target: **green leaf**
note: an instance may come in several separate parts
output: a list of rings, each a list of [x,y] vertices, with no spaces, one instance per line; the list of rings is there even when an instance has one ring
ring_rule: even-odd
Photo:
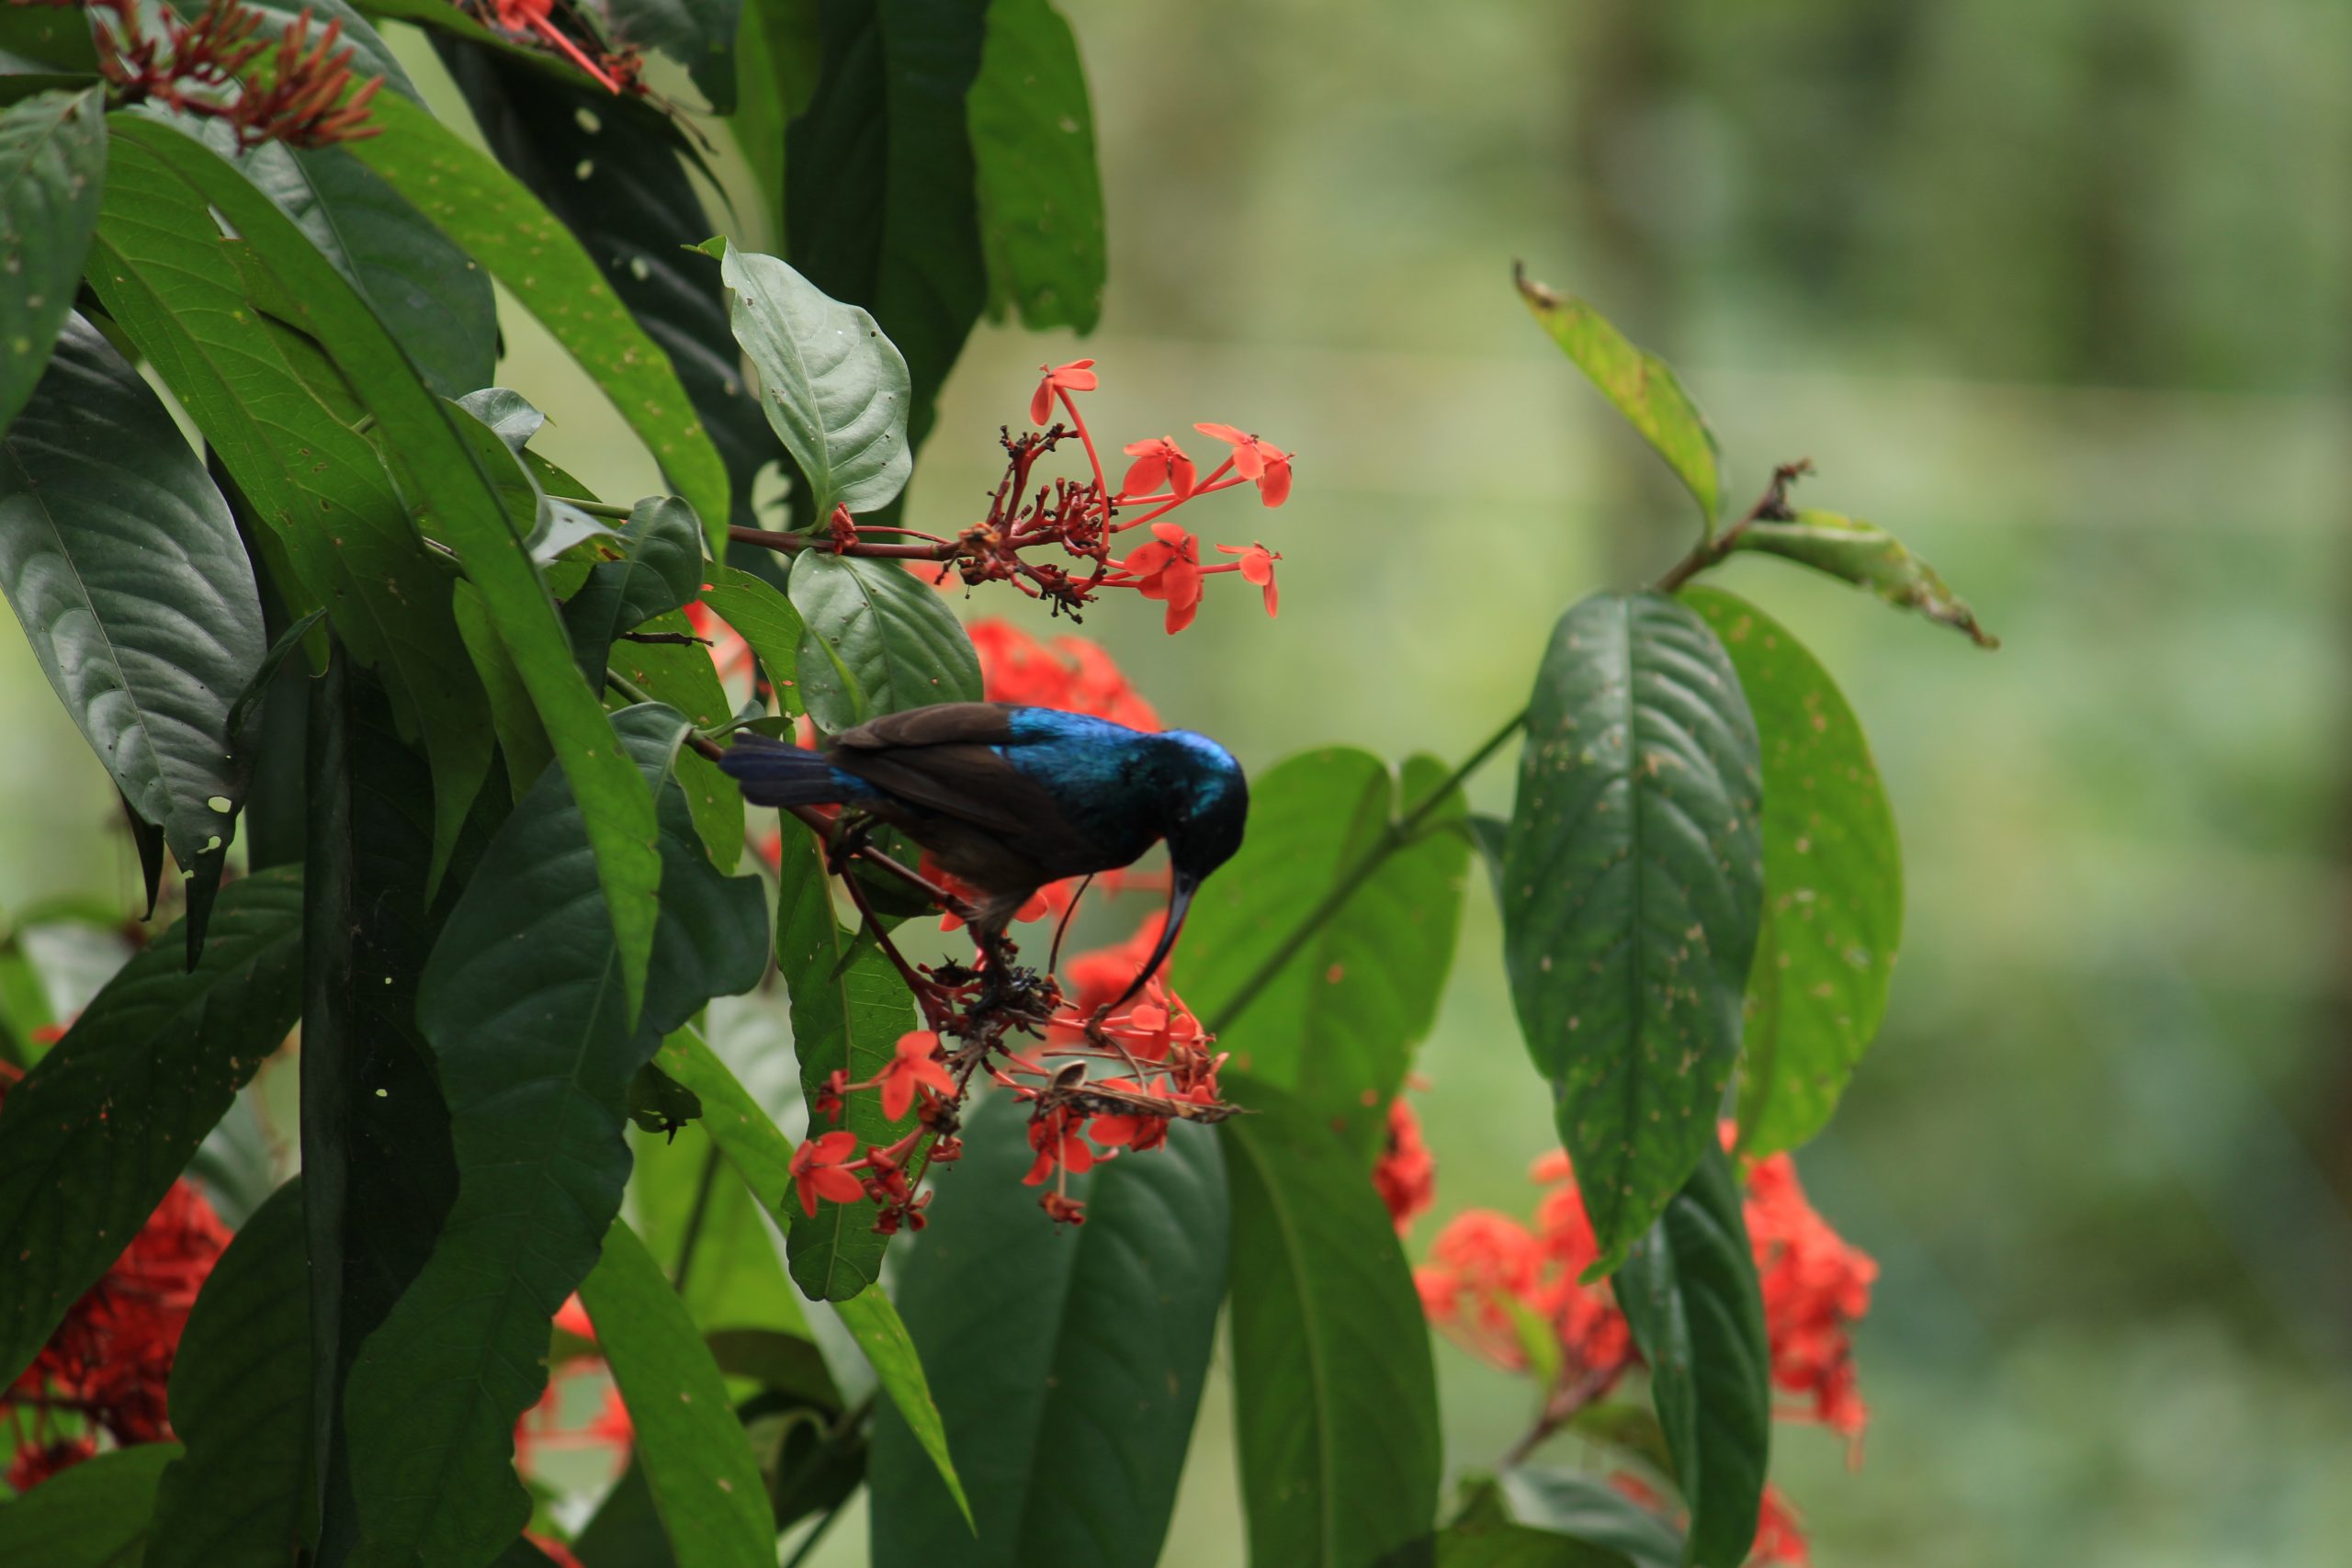
[[[981,700],[982,685],[976,654],[959,621],[936,592],[892,561],[804,550],[794,560],[787,592],[806,628],[797,658],[800,692],[811,717],[825,731],[836,732],[882,714],[936,703]]]
[[[0,116],[0,266],[11,282],[0,294],[0,431],[5,431],[31,396],[69,314],[102,198],[107,164],[103,97],[95,90],[74,94],[50,91],[21,101]]]
[[[704,576],[702,525],[690,506],[677,497],[649,497],[638,502],[618,536],[604,547],[616,551],[617,558],[600,560],[590,571],[586,581],[563,606],[563,621],[585,679],[597,687],[603,686],[609,649],[616,637],[695,600]]]
[[[387,134],[351,144],[354,151],[504,285],[590,376],[651,452],[673,488],[711,528],[722,527],[729,513],[726,471],[669,359],[633,321],[577,242],[522,186],[426,112],[399,99],[378,98],[373,118]],[[423,8],[447,13],[452,8],[435,4]]]
[[[524,1524],[530,1509],[510,1465],[513,1424],[544,1389],[547,1323],[593,1266],[630,1168],[624,1131],[628,1082],[666,1033],[714,997],[755,985],[765,963],[758,879],[719,877],[704,859],[684,801],[666,784],[667,767],[685,728],[676,714],[650,705],[615,716],[637,787],[662,784],[660,848],[664,894],[645,1006],[635,1027],[627,1021],[616,937],[597,887],[582,814],[560,771],[546,773],[496,836],[450,914],[421,981],[416,1016],[435,1053],[450,1115],[459,1189],[434,1257],[362,1349],[348,1387],[348,1432],[364,1542],[353,1562],[369,1565],[481,1562]]]
[[[822,63],[818,0],[742,0],[741,30],[737,46],[738,68],[748,89],[741,93],[731,126],[735,141],[775,222],[775,232],[784,233],[787,122],[808,110]]]
[[[805,703],[797,683],[797,655],[806,632],[805,623],[786,594],[760,577],[730,566],[717,569],[701,601],[750,645],[787,717],[805,712]]]
[[[55,691],[139,817],[159,827],[183,870],[198,879],[188,932],[191,957],[203,938],[205,891],[218,884],[250,772],[230,732],[229,711],[257,671],[267,643],[252,569],[223,500],[153,391],[95,328],[76,317],[65,328],[34,397],[0,441],[0,582]]]
[[[1522,299],[1542,327],[1661,456],[1698,502],[1710,537],[1721,506],[1718,449],[1712,431],[1668,364],[1633,344],[1585,299],[1555,291],[1515,269],[1514,280]]]
[[[622,1221],[606,1230],[598,1263],[581,1286],[582,1302],[597,1331],[597,1345],[627,1402],[634,1431],[634,1451],[678,1560],[703,1568],[775,1568],[775,1529],[758,1467],[720,1376],[684,1305],[633,1230]]]
[[[707,649],[698,644],[675,645],[623,639],[611,646],[606,667],[657,700],[681,711],[697,729],[710,730],[727,723],[732,716]],[[744,847],[745,807],[740,790],[715,763],[690,749],[677,758],[676,773],[712,863],[723,871],[734,871],[741,861]],[[695,628],[683,613],[670,612],[647,622],[641,630],[657,635],[693,636]]]
[[[68,1309],[106,1270],[185,1169],[198,1145],[293,1024],[300,1007],[301,888],[298,874],[284,868],[232,881],[221,890],[202,958],[192,971],[171,933],[137,954],[102,988],[57,1046],[45,1055],[0,1107],[0,1255],[11,1261],[0,1274],[0,1375],[10,1381],[34,1358]]]
[[[172,1424],[187,1450],[164,1473],[155,1497],[146,1568],[276,1568],[293,1561],[303,1541],[305,1468],[311,1427],[310,1321],[300,1180],[283,1185],[240,1229],[202,1286],[173,1361],[169,1395]]]
[[[56,67],[56,73],[90,77],[97,74],[97,62],[87,10],[82,7],[9,6],[0,10],[0,50],[18,58],[9,63]],[[44,73],[25,72],[37,79]]]
[[[887,1412],[876,1421],[871,1472],[874,1562],[1052,1568],[1068,1565],[1151,1567],[1159,1557],[1195,1416],[1226,1283],[1229,1208],[1217,1136],[1205,1126],[1176,1124],[1164,1149],[1111,1159],[1068,1181],[1069,1195],[1086,1202],[1086,1224],[1072,1230],[1050,1221],[1021,1178],[1032,1163],[1025,1106],[1000,1094],[967,1121],[966,1154],[942,1189],[899,1290],[908,1325],[934,1371],[933,1389],[977,1501],[976,1532],[932,1475],[906,1425]]]
[[[979,72],[968,93],[967,110],[981,233],[996,311],[1012,302],[1031,331],[1064,325],[1089,333],[1099,321],[1106,266],[1103,206],[1084,72],[1071,30],[1048,0],[990,0]]]
[[[152,1443],[100,1454],[57,1475],[24,1495],[0,1506],[0,1561],[48,1568],[140,1568],[159,1477],[181,1450],[174,1443]]]
[[[692,1030],[674,1033],[657,1059],[665,1071],[701,1098],[707,1110],[703,1124],[736,1172],[780,1229],[788,1226],[799,1210],[793,1197],[789,1165],[793,1147],[726,1067]],[[895,1308],[881,1290],[869,1290],[836,1303],[836,1313],[873,1367],[881,1387],[960,1503],[966,1494],[948,1454],[942,1418],[930,1393],[921,1358]]]
[[[598,0],[598,7],[609,20],[611,39],[656,51],[685,66],[695,86],[704,94],[714,114],[731,114],[738,99],[733,52],[741,0]]]
[[[869,1078],[892,1058],[897,1040],[917,1025],[910,992],[887,956],[871,943],[858,947],[835,919],[822,845],[792,823],[782,839],[775,932],[776,964],[788,991],[794,1042],[804,1093],[812,1110],[829,1075],[844,1068],[851,1082]],[[793,1280],[808,1298],[846,1303],[878,1277],[888,1237],[875,1233],[867,1205],[820,1203],[812,1216],[794,1202],[788,1225],[788,1261]],[[914,1111],[895,1123],[884,1115],[876,1094],[846,1097],[842,1122],[865,1146],[893,1142],[913,1124]]]
[[[209,198],[189,169],[219,181],[234,174],[156,125],[116,118],[107,196],[94,249],[90,282],[107,310],[190,412],[252,510],[284,548],[295,581],[275,573],[297,610],[323,605],[353,657],[383,675],[403,733],[422,734],[433,761],[441,843],[445,853],[490,767],[491,747],[480,690],[454,633],[450,572],[429,556],[376,451],[350,426],[358,417],[358,389],[277,310],[300,311],[290,287],[242,246],[217,241]],[[340,278],[314,305],[366,311]],[[281,217],[269,229],[306,254],[315,270],[334,276]],[[331,411],[322,395],[352,405]]]
[[[1636,1568],[1632,1560],[1619,1551],[1515,1521],[1498,1484],[1489,1479],[1476,1485],[1460,1514],[1437,1539],[1436,1568]]]
[[[1764,930],[1747,992],[1739,1114],[1742,1153],[1761,1156],[1797,1146],[1825,1126],[1883,1015],[1903,924],[1901,852],[1892,811],[1860,723],[1828,673],[1787,629],[1753,605],[1721,590],[1687,588],[1680,597],[1713,626],[1732,661],[1758,728],[1763,774]]]
[[[1719,1148],[1711,1148],[1683,1189],[1628,1255],[1613,1290],[1650,1371],[1653,1401],[1674,1458],[1677,1481],[1691,1514],[1686,1559],[1698,1568],[1740,1568],[1753,1543],[1769,1463],[1771,1412],[1769,1347],[1754,1261],[1731,1163]]]
[[[1430,1029],[1453,959],[1469,848],[1456,828],[1466,808],[1458,793],[1434,814],[1428,834],[1387,858],[1266,982],[1252,985],[1283,942],[1338,888],[1342,877],[1387,843],[1401,809],[1418,804],[1450,771],[1433,759],[1419,756],[1407,763],[1401,783],[1379,759],[1359,750],[1332,748],[1299,754],[1251,781],[1250,832],[1238,857],[1204,886],[1187,924],[1172,974],[1176,991],[1217,1033],[1241,1069],[1295,1094],[1370,1162],[1386,1131],[1387,1105],[1402,1084],[1413,1049]]]
[[[721,257],[721,278],[729,297],[729,326],[758,375],[761,407],[808,484],[809,514],[821,521],[838,505],[858,514],[877,512],[899,497],[912,468],[907,425],[910,385],[906,361],[865,310],[835,301],[777,257],[727,246]]]
[[[1674,1528],[1598,1477],[1532,1466],[1518,1466],[1503,1472],[1499,1483],[1513,1517],[1525,1524],[1563,1534],[1617,1552],[1637,1568],[1682,1568],[1685,1544]]]
[[[1434,1374],[1419,1300],[1388,1213],[1374,1191],[1358,1154],[1331,1135],[1313,1112],[1277,1089],[1232,1075],[1226,1087],[1254,1113],[1221,1123],[1233,1208],[1231,1280],[1231,1327],[1237,1437],[1252,1563],[1356,1568],[1411,1551],[1430,1533],[1442,1467]]]
[[[1733,666],[1707,626],[1684,606],[1655,596],[1600,594],[1577,604],[1557,624],[1535,680],[1506,857],[1502,903],[1506,961],[1517,1012],[1532,1057],[1554,1088],[1557,1128],[1578,1177],[1600,1251],[1591,1278],[1611,1271],[1716,1141],[1715,1121],[1739,1042],[1741,1003],[1757,940],[1762,883],[1758,739]]]
[[[1786,520],[1758,519],[1737,535],[1736,548],[1781,556],[1867,589],[1897,607],[1916,610],[1934,621],[1957,628],[1984,649],[1998,649],[1999,639],[1980,627],[1971,608],[1952,592],[1934,570],[1877,525],[1826,512],[1801,510]]]
[[[631,1211],[641,1235],[664,1269],[679,1282],[679,1293],[695,1321],[714,1332],[808,1334],[808,1325],[756,1201],[732,1172],[719,1169],[725,1159],[700,1123],[707,1111],[698,1109],[674,1137],[647,1135],[638,1138],[630,1192]],[[700,1097],[663,1073],[662,1078],[699,1108]],[[684,1243],[691,1235],[696,1245],[682,1269]]]

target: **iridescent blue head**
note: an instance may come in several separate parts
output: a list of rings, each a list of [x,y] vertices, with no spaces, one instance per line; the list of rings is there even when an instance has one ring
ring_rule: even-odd
[[[1170,730],[1156,735],[1149,766],[1157,774],[1167,813],[1164,831],[1171,874],[1170,897],[1165,925],[1152,953],[1127,990],[1110,1010],[1122,1010],[1155,974],[1173,946],[1194,896],[1204,878],[1234,855],[1243,840],[1249,805],[1247,780],[1238,763],[1227,750],[1213,739],[1190,730]]]

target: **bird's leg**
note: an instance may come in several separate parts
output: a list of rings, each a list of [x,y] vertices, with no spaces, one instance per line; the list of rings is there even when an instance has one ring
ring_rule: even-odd
[[[827,838],[827,865],[829,873],[855,887],[852,862],[869,843],[871,819],[865,814],[844,809],[836,819]]]

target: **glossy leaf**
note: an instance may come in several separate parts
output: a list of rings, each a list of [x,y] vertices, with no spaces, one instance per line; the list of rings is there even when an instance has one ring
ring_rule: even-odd
[[[1734,669],[1712,632],[1692,612],[1665,598],[1600,594],[1579,603],[1558,622],[1536,677],[1506,856],[1502,903],[1506,962],[1521,1026],[1534,1063],[1554,1087],[1557,1127],[1578,1176],[1600,1253],[1595,1274],[1611,1270],[1716,1141],[1715,1120],[1738,1045],[1741,1005],[1758,933],[1762,881],[1758,739]]]
[[[1426,837],[1387,857],[1267,982],[1252,985],[1283,942],[1390,834],[1393,823],[1446,777],[1448,768],[1427,756],[1409,761],[1400,782],[1381,761],[1359,750],[1334,748],[1299,754],[1251,781],[1250,829],[1238,856],[1204,885],[1183,933],[1172,973],[1176,991],[1217,1033],[1238,1067],[1293,1092],[1370,1160],[1386,1129],[1386,1106],[1400,1088],[1414,1048],[1430,1029],[1453,960],[1469,848],[1456,828],[1467,808],[1459,795],[1433,814]]]
[[[55,691],[139,817],[161,828],[175,858],[199,883],[188,938],[200,944],[209,889],[218,884],[250,770],[230,734],[229,711],[257,673],[267,642],[252,569],[225,502],[153,391],[96,329],[76,317],[65,326],[39,389],[0,442],[0,582]]]
[[[805,623],[785,593],[764,580],[737,568],[720,567],[714,573],[701,602],[745,640],[756,656],[787,717],[805,712],[805,702],[798,687],[797,653],[805,635]]]
[[[603,685],[609,649],[616,637],[695,600],[704,576],[703,528],[690,507],[677,497],[650,497],[637,503],[617,536],[603,547],[616,558],[598,560],[579,590],[563,605],[563,621],[584,676],[594,685]]]
[[[599,0],[599,7],[609,20],[613,41],[658,51],[685,66],[715,114],[731,113],[738,98],[733,53],[741,0]]]
[[[11,282],[0,294],[0,433],[6,430],[34,392],[58,334],[72,311],[74,293],[97,216],[106,174],[105,104],[97,92],[48,92],[25,99],[0,114],[0,266]]]
[[[1631,1559],[1612,1548],[1516,1521],[1498,1484],[1490,1480],[1476,1485],[1461,1512],[1437,1539],[1435,1568],[1637,1568]]]
[[[1913,554],[1890,534],[1873,525],[1826,512],[1802,510],[1787,520],[1758,520],[1738,534],[1737,548],[1781,556],[1869,590],[1897,607],[1915,610],[1932,620],[1959,629],[1983,649],[1998,649],[2000,640],[1980,626],[1971,608],[1951,591],[1932,567]]]
[[[181,1451],[175,1443],[153,1443],[106,1452],[74,1466],[23,1495],[0,1505],[0,1562],[51,1568],[140,1568],[159,1477]]]
[[[282,1041],[299,1012],[301,981],[300,877],[285,868],[238,879],[221,889],[202,959],[189,971],[177,929],[136,955],[103,987],[64,1036],[9,1093],[0,1111],[0,1255],[11,1262],[0,1274],[0,1374],[10,1381],[28,1364],[68,1309],[104,1272],[155,1208],[235,1094]]]
[[[1652,1398],[1675,1462],[1676,1479],[1690,1513],[1687,1558],[1697,1568],[1741,1568],[1754,1540],[1769,1462],[1771,1420],[1770,1357],[1761,1300],[1736,1180],[1721,1148],[1712,1148],[1647,1235],[1632,1248],[1613,1291],[1650,1371]]]
[[[277,1568],[293,1561],[303,1541],[305,1466],[311,1428],[310,1316],[300,1178],[281,1188],[240,1228],[205,1281],[173,1359],[169,1395],[172,1424],[187,1450],[164,1474],[156,1496],[145,1568]]]
[[[1894,817],[1860,725],[1828,673],[1787,629],[1753,605],[1722,591],[1699,585],[1680,597],[1712,626],[1732,660],[1758,728],[1763,775],[1764,932],[1747,990],[1739,1111],[1742,1153],[1761,1156],[1802,1145],[1826,1123],[1857,1063],[1871,1043],[1884,1011],[1903,924],[1901,853]]]
[[[744,1183],[780,1228],[788,1227],[797,1210],[789,1168],[792,1146],[730,1072],[692,1030],[675,1033],[657,1058],[665,1071],[701,1098],[706,1109],[704,1126]],[[931,1395],[922,1360],[911,1338],[888,1297],[877,1289],[836,1303],[835,1311],[873,1368],[881,1387],[960,1504],[966,1494],[947,1450],[942,1417]]]
[[[1357,1153],[1331,1135],[1314,1113],[1279,1090],[1231,1075],[1227,1090],[1253,1112],[1220,1124],[1232,1201],[1231,1336],[1238,1448],[1252,1564],[1354,1567],[1412,1552],[1430,1533],[1442,1469],[1434,1374],[1419,1299],[1386,1210],[1373,1190]]]
[[[976,1533],[933,1475],[906,1426],[887,1412],[877,1420],[870,1473],[874,1561],[1018,1568],[1151,1568],[1160,1555],[1199,1400],[1227,1277],[1228,1203],[1218,1138],[1208,1127],[1177,1124],[1165,1148],[1106,1161],[1068,1181],[1069,1195],[1086,1203],[1086,1224],[1070,1230],[1049,1220],[1021,1179],[1032,1163],[1025,1106],[996,1095],[967,1120],[965,1156],[941,1184],[929,1227],[899,1284],[901,1309],[929,1367],[952,1449],[977,1499]]]
[[[1087,333],[1099,321],[1106,265],[1103,207],[1084,72],[1069,26],[1047,0],[990,0],[980,66],[967,100],[981,231],[995,310],[1012,303],[1032,331],[1064,325]]]
[[[805,628],[797,658],[800,694],[818,727],[833,733],[878,715],[936,703],[981,700],[982,688],[977,656],[962,626],[936,592],[892,561],[805,551],[796,558],[788,583],[790,600]]]
[[[729,294],[730,328],[758,376],[761,407],[806,480],[810,515],[821,521],[838,505],[856,515],[876,512],[897,499],[912,468],[907,425],[910,383],[906,361],[865,310],[835,301],[777,257],[726,247],[720,258],[721,278]]]
[[[708,525],[729,515],[726,471],[669,360],[631,318],[585,253],[560,221],[489,157],[472,149],[430,115],[399,99],[378,99],[373,117],[387,134],[351,144],[355,152],[503,284],[589,375],[656,458],[672,486]]]
[[[1504,1472],[1498,1483],[1513,1517],[1525,1524],[1554,1531],[1618,1552],[1636,1568],[1682,1568],[1685,1544],[1675,1529],[1599,1477],[1535,1466],[1519,1466]]]
[[[1671,368],[1663,361],[1633,344],[1587,301],[1538,284],[1521,271],[1514,275],[1519,292],[1538,322],[1665,460],[1697,501],[1711,536],[1722,496],[1717,446],[1712,431]]]
[[[633,1449],[677,1559],[700,1568],[774,1568],[776,1530],[756,1461],[729,1402],[722,1377],[687,1311],[644,1245],[625,1221],[606,1230],[599,1260],[581,1286],[582,1301],[597,1330],[597,1348],[621,1390],[633,1426]]]
[[[759,883],[718,876],[704,858],[684,802],[665,780],[684,722],[671,711],[647,705],[615,716],[635,776],[662,787],[660,839],[664,894],[646,1005],[634,1028],[628,1021],[616,939],[597,887],[582,816],[561,771],[546,773],[492,840],[437,940],[420,985],[417,1010],[449,1109],[459,1188],[433,1258],[362,1349],[348,1387],[349,1438],[364,1543],[353,1561],[368,1565],[483,1562],[529,1515],[510,1464],[513,1424],[543,1390],[547,1323],[593,1266],[629,1170],[625,1128],[628,1081],[670,1031],[715,996],[748,988],[765,965]]]
[[[836,921],[822,848],[812,836],[790,822],[783,824],[775,939],[776,964],[787,989],[803,1092],[812,1109],[827,1078],[836,1069],[846,1069],[850,1082],[869,1078],[891,1059],[898,1038],[917,1025],[911,995],[888,957],[870,942],[860,946]],[[820,1203],[812,1215],[793,1202],[788,1225],[789,1267],[794,1280],[809,1298],[845,1303],[877,1278],[888,1237],[874,1233],[869,1207]],[[847,1096],[841,1125],[857,1134],[861,1145],[887,1144],[904,1134],[915,1112],[895,1123],[884,1115],[876,1094]]]
[[[788,121],[807,111],[822,65],[818,0],[741,0],[741,20],[737,47],[738,69],[744,85],[729,128],[774,220],[774,232],[785,232],[785,166]]]

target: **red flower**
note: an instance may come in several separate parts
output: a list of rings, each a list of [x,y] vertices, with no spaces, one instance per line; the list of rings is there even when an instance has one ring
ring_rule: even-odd
[[[1427,1210],[1434,1201],[1435,1162],[1423,1142],[1418,1120],[1401,1094],[1390,1105],[1388,1132],[1385,1145],[1373,1170],[1373,1180],[1400,1235],[1406,1234],[1418,1215]]]
[[[1091,368],[1095,362],[1090,358],[1051,367],[1041,367],[1045,373],[1033,397],[1030,411],[1033,423],[1045,425],[1051,415],[1056,394],[1095,390],[1098,385],[1098,378]]]
[[[525,1539],[545,1554],[557,1568],[582,1568],[580,1560],[563,1544],[547,1536],[526,1532]]]
[[[953,1099],[956,1091],[956,1083],[938,1058],[940,1041],[936,1032],[919,1030],[903,1034],[897,1043],[893,1060],[881,1071],[881,1104],[887,1117],[895,1122],[904,1117],[913,1103],[918,1088],[926,1088],[944,1098]]]
[[[1758,1528],[1747,1568],[1808,1568],[1811,1562],[1809,1545],[1802,1527],[1802,1519],[1777,1486],[1768,1483],[1763,1491]]]
[[[1141,1154],[1165,1144],[1170,1119],[1144,1111],[1095,1115],[1089,1124],[1089,1134],[1095,1143],[1112,1149],[1125,1147]],[[1159,1095],[1166,1093],[1165,1080],[1157,1080],[1149,1087],[1140,1087],[1126,1078],[1103,1079],[1097,1087],[1105,1089],[1133,1091]]]
[[[1130,499],[1150,496],[1167,483],[1173,498],[1181,500],[1192,494],[1197,476],[1194,463],[1169,436],[1131,443],[1124,448],[1125,454],[1136,458],[1121,485],[1120,496]]]
[[[1172,635],[1192,624],[1203,591],[1195,538],[1180,525],[1167,521],[1152,524],[1155,542],[1139,547],[1126,557],[1122,570],[1144,578],[1137,590],[1145,597],[1166,602],[1165,631]]]
[[[1784,1393],[1802,1396],[1805,1403],[1793,1414],[1825,1424],[1850,1440],[1860,1438],[1868,1418],[1859,1390],[1850,1336],[1851,1325],[1868,1313],[1875,1262],[1836,1235],[1805,1199],[1790,1156],[1780,1154],[1754,1163],[1747,1172],[1746,1218],[1757,1260],[1765,1306],[1773,1383]]]
[[[1271,508],[1282,505],[1290,492],[1292,455],[1251,434],[1246,434],[1231,426],[1216,423],[1197,423],[1194,428],[1204,434],[1234,446],[1231,461],[1238,475],[1259,485],[1263,504]]]
[[[844,1203],[858,1201],[864,1194],[864,1186],[854,1173],[841,1168],[854,1156],[858,1143],[855,1133],[842,1129],[802,1143],[793,1154],[789,1168],[804,1213],[814,1216],[819,1200]]]
[[[1027,1136],[1038,1156],[1023,1182],[1032,1186],[1044,1184],[1058,1167],[1072,1174],[1082,1174],[1091,1169],[1096,1156],[1080,1133],[1080,1117],[1067,1108],[1054,1110],[1032,1122]]]
[[[1278,613],[1278,591],[1274,575],[1273,562],[1282,558],[1279,554],[1270,551],[1261,544],[1253,542],[1249,547],[1219,545],[1215,547],[1221,553],[1240,556],[1239,571],[1245,581],[1261,587],[1265,609],[1270,617]]]

